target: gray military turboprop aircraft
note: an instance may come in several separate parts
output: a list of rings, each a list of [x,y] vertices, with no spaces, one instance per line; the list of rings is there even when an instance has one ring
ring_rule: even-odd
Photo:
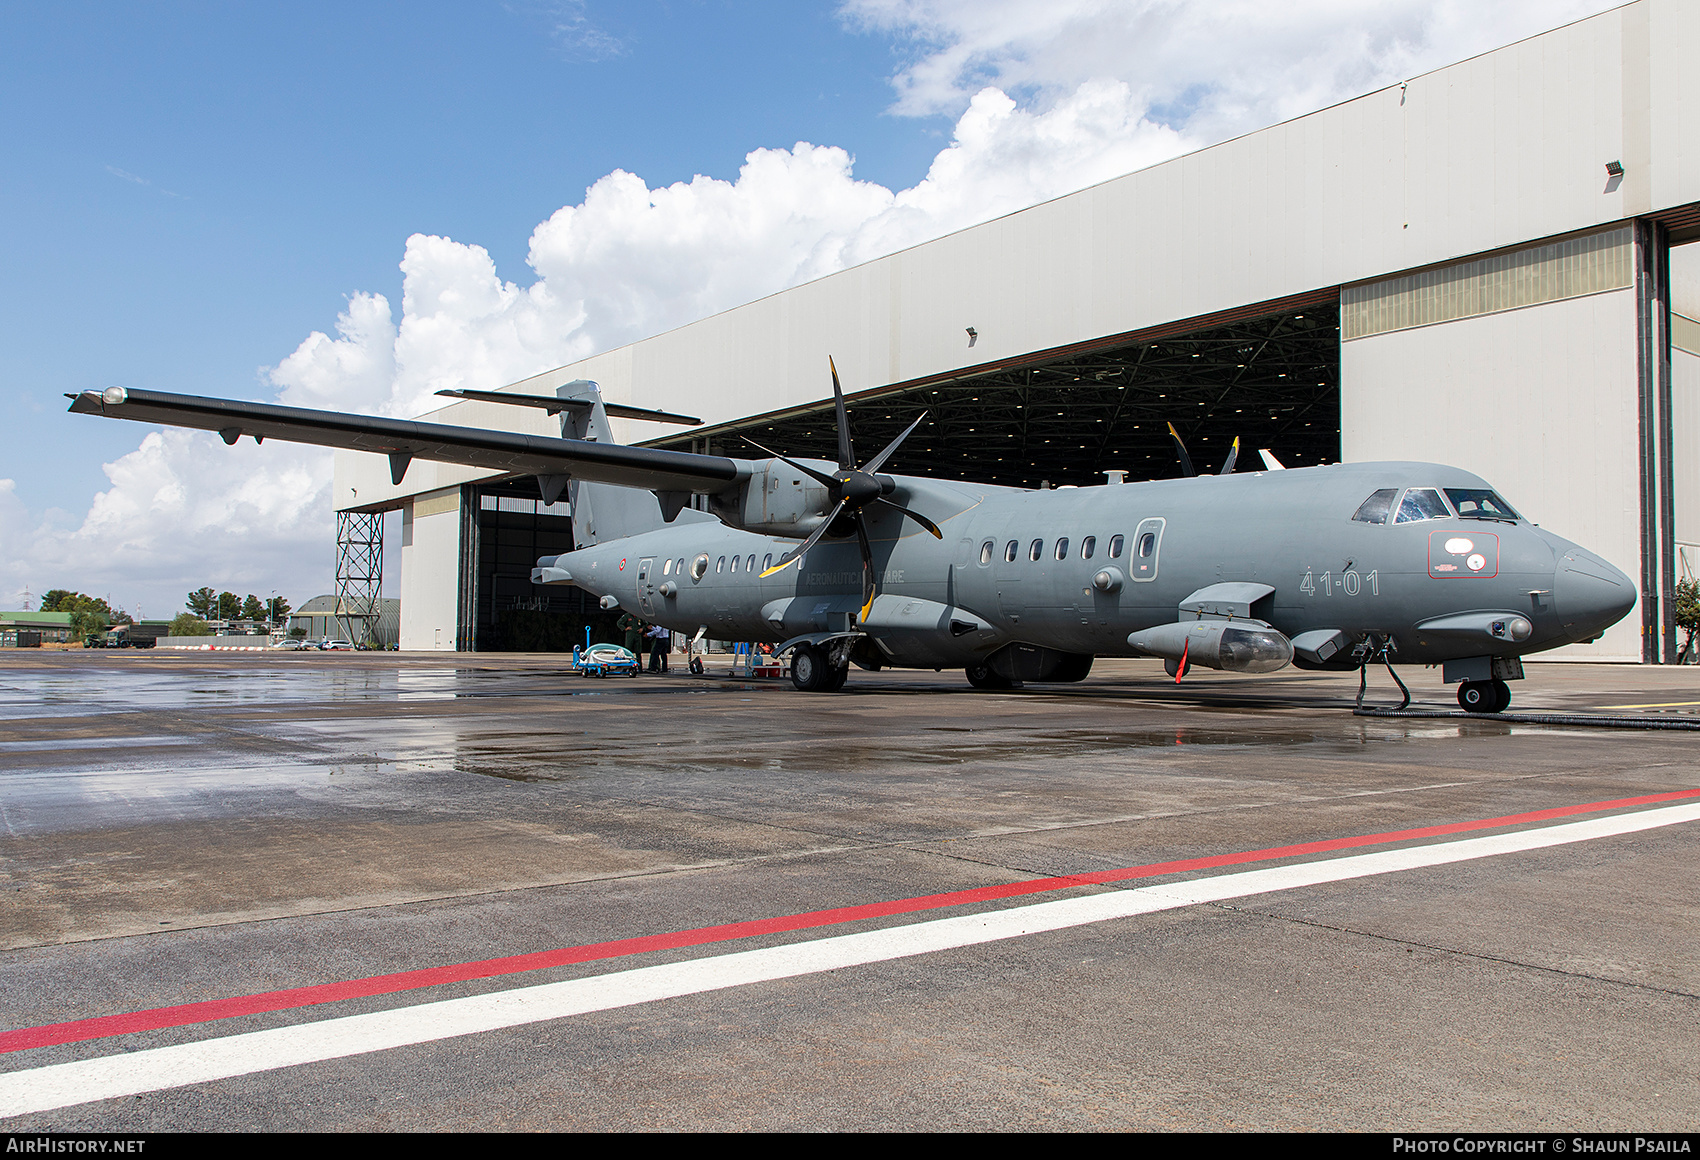
[[[219,431],[228,444],[248,435],[387,454],[397,485],[415,457],[535,476],[547,502],[569,491],[576,550],[537,561],[533,583],[577,585],[614,607],[686,633],[705,628],[719,639],[773,642],[792,654],[792,680],[799,690],[837,691],[850,667],[960,668],[981,689],[1086,678],[1095,656],[1160,656],[1178,681],[1191,666],[1258,674],[1286,666],[1351,671],[1377,660],[1441,664],[1466,711],[1503,712],[1525,655],[1595,638],[1634,605],[1634,584],[1607,561],[1526,521],[1480,477],[1452,467],[1412,462],[1342,464],[1287,470],[1194,476],[1181,448],[1186,479],[1034,491],[880,472],[918,421],[872,459],[858,465],[835,367],[838,463],[785,458],[739,459],[615,444],[608,415],[691,423],[687,417],[604,403],[594,382],[566,383],[553,398],[497,392],[439,392],[561,413],[561,439],[119,388],[75,394],[70,411]],[[707,496],[707,511],[688,507],[692,494]]]

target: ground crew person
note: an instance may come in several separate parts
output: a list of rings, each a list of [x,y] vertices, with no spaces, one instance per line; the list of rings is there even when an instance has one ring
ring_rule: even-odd
[[[636,656],[641,658],[642,652],[643,622],[630,612],[625,612],[617,623],[617,628],[624,633],[624,647]]]

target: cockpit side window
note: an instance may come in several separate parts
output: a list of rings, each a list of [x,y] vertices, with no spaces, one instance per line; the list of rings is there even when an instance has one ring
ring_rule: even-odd
[[[1400,504],[1394,522],[1399,524],[1449,518],[1451,513],[1437,490],[1432,488],[1409,488]]]
[[[1385,524],[1398,489],[1381,489],[1374,492],[1357,510],[1352,519],[1357,522],[1376,524]]]
[[[1446,494],[1453,504],[1461,518],[1485,519],[1515,521],[1520,517],[1500,496],[1488,489],[1446,488]]]

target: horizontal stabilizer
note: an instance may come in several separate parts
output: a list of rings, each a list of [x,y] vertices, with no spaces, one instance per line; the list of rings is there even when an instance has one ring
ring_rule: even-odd
[[[502,392],[465,389],[446,389],[435,392],[440,396],[495,403],[540,408],[552,415],[568,409],[588,409],[593,405],[590,400],[581,398],[567,399]],[[610,416],[692,426],[702,425],[702,419],[662,411],[604,402],[604,412]]]

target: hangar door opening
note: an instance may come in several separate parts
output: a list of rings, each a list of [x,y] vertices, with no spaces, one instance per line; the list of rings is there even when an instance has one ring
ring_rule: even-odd
[[[474,535],[463,541],[461,625],[471,624],[471,651],[570,652],[575,644],[584,645],[586,627],[590,627],[592,642],[617,641],[615,626],[619,614],[602,611],[593,596],[573,586],[532,586],[529,575],[538,558],[568,552],[573,546],[569,504],[543,502],[534,476],[469,486]]]
[[[1025,356],[946,381],[926,380],[857,393],[847,407],[858,453],[869,456],[894,438],[924,410],[928,417],[889,463],[894,473],[967,479],[1026,488],[1105,483],[1105,471],[1125,471],[1130,481],[1182,474],[1167,425],[1175,424],[1199,473],[1218,470],[1237,436],[1242,442],[1235,470],[1262,470],[1257,449],[1268,448],[1285,467],[1337,462],[1340,454],[1340,351],[1338,298],[1331,291],[1301,305],[1239,312],[1251,317],[1188,328],[1185,324],[1107,339],[1082,349]],[[805,407],[669,437],[650,445],[742,456],[753,454],[745,435],[786,454],[836,460],[834,408],[829,398]]]

